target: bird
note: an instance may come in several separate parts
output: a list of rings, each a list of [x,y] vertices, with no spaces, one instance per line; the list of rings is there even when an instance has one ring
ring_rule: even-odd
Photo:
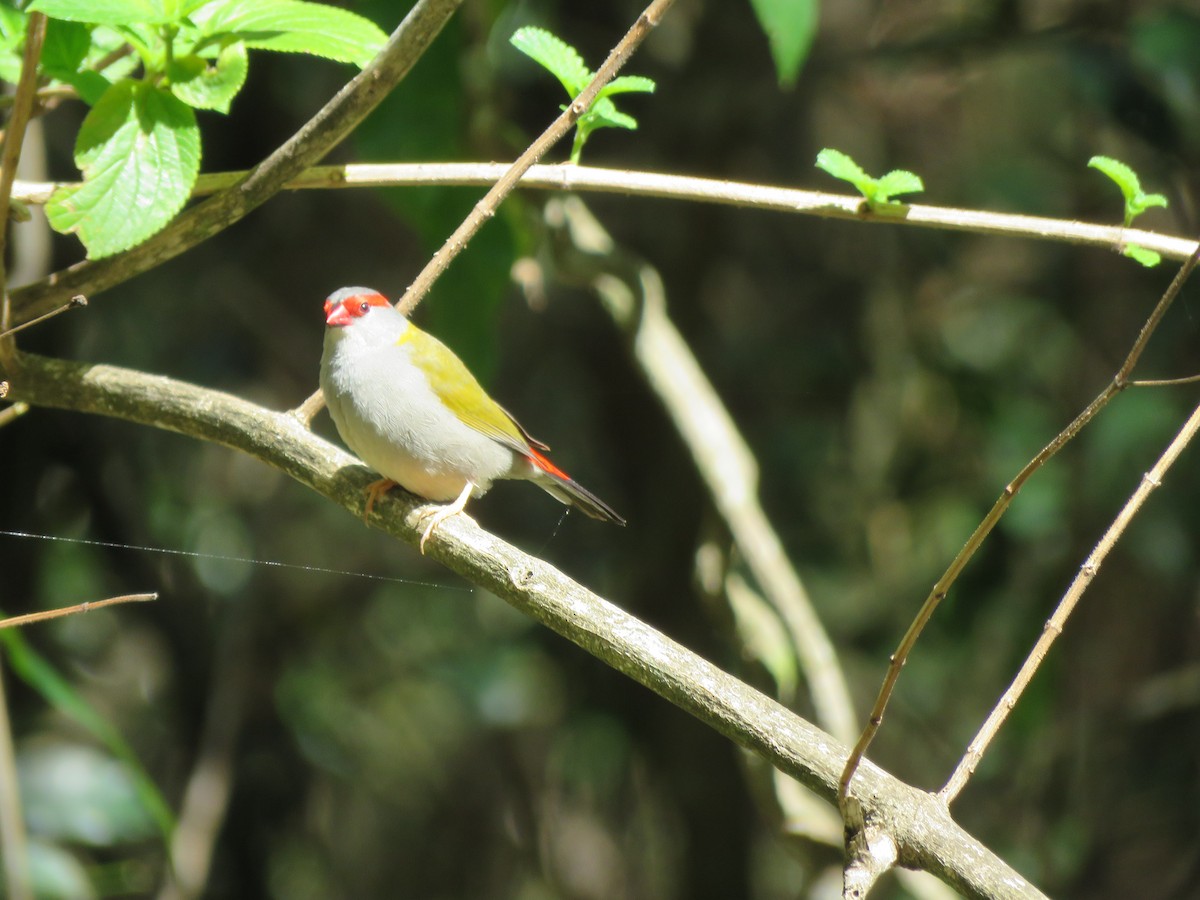
[[[470,498],[483,496],[497,479],[529,479],[559,501],[597,519],[625,526],[625,520],[604,502],[547,459],[548,446],[530,435],[509,413],[487,394],[462,361],[442,342],[414,325],[377,290],[360,286],[337,289],[323,303],[326,321],[319,381],[329,411],[343,442],[382,478],[369,485],[364,520],[379,497],[397,485],[423,498],[448,505],[431,512],[420,541],[420,552],[442,522],[463,512]]]

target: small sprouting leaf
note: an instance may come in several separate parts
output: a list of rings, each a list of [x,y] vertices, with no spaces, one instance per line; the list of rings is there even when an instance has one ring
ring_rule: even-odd
[[[167,70],[172,94],[193,108],[215,110],[222,113],[228,113],[232,101],[246,80],[248,69],[248,57],[245,45],[239,42],[224,47],[214,62],[190,55],[174,60]]]
[[[1124,195],[1128,199],[1141,192],[1140,181],[1133,169],[1127,165],[1113,158],[1097,155],[1089,159],[1088,166],[1096,169],[1105,174],[1118,185]]]
[[[633,130],[637,130],[637,122],[635,118],[617,110],[612,101],[605,97],[600,97],[594,103],[588,114],[589,128],[594,129],[600,127],[618,127]]]
[[[870,177],[849,155],[826,147],[818,153],[815,165],[835,177],[850,182],[862,195],[873,211],[894,213],[902,205],[891,199],[898,194],[924,191],[923,181],[915,174],[905,170],[893,170],[879,178]]]
[[[87,247],[89,258],[100,258],[131,247],[162,228],[185,204],[199,169],[200,137],[193,110],[169,92],[147,83],[126,79],[112,86],[86,116],[76,141],[76,162],[84,174],[83,184],[57,189],[45,207],[51,226],[63,233],[76,233]]]
[[[1135,218],[1151,207],[1168,207],[1167,197],[1157,193],[1146,194],[1141,187],[1139,178],[1131,167],[1113,158],[1102,156],[1092,156],[1087,165],[1102,172],[1117,184],[1124,196],[1125,204],[1123,223],[1125,227],[1130,226]]]
[[[1150,268],[1157,266],[1161,261],[1161,256],[1157,252],[1135,245],[1126,245],[1123,250],[1123,255],[1135,260],[1145,267]]]
[[[526,26],[517,30],[510,39],[512,45],[547,69],[558,79],[572,99],[583,90],[594,76],[575,49],[547,30],[532,26]]]
[[[176,17],[161,0],[35,0],[26,9],[45,13],[48,17],[70,21],[117,26],[139,24],[155,25],[173,23]]]
[[[573,100],[596,76],[586,65],[575,49],[545,29],[529,26],[517,30],[509,40],[514,46],[554,74]],[[623,93],[640,92],[644,93],[653,92],[656,86],[654,80],[642,76],[628,75],[613,79],[600,90],[590,108],[580,116],[576,126],[576,134],[570,157],[571,163],[578,163],[584,144],[594,130],[604,127],[617,127],[634,130],[638,127],[635,118],[617,110],[611,96]]]
[[[878,202],[890,202],[891,198],[899,194],[923,192],[924,188],[922,180],[918,175],[906,170],[892,170],[877,180],[876,197]]]
[[[629,75],[616,77],[601,89],[599,96],[603,97],[615,94],[635,92],[652,93],[656,90],[655,80],[642,76]]]
[[[200,9],[191,17],[207,38],[224,42],[241,41],[247,48],[308,54],[364,67],[386,43],[387,35],[372,21],[349,11],[304,0],[230,0],[222,4]]]
[[[815,166],[836,178],[849,182],[862,192],[864,184],[874,181],[853,159],[843,152],[826,147],[819,152],[816,159]]]
[[[799,71],[808,53],[815,35],[819,9],[817,0],[751,0],[751,5],[762,29],[766,34],[779,81],[782,85],[790,87],[795,84]]]

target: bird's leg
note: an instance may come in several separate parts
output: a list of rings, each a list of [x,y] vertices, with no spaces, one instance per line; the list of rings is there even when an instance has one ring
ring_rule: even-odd
[[[424,555],[426,542],[440,523],[462,512],[470,498],[475,487],[474,482],[468,481],[456,500],[427,514],[432,518],[424,531],[419,544],[420,552]]]
[[[397,482],[385,478],[372,482],[367,488],[367,500],[363,516],[364,522],[368,522],[373,507],[380,497],[382,496],[393,487],[397,485]]]

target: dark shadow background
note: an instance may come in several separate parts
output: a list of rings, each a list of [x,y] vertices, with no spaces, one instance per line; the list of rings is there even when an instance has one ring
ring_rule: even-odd
[[[125,737],[176,812],[194,765],[208,759],[231,789],[206,894],[221,897],[807,898],[838,863],[834,851],[790,848],[752,792],[732,744],[550,633],[260,464],[225,449],[118,422],[38,409],[0,433],[0,528],[331,568],[407,580],[399,582],[0,536],[3,607],[12,614],[147,589],[162,592],[159,602],[28,628],[24,636]],[[662,271],[672,314],[747,437],[762,467],[762,497],[840,652],[863,716],[893,648],[930,587],[1010,478],[1109,381],[1175,268],[1146,269],[1103,249],[599,195],[585,199],[617,240]],[[780,89],[749,3],[681,2],[628,67],[658,80],[657,94],[624,98],[641,130],[596,134],[584,162],[839,191],[812,163],[821,147],[841,148],[874,174],[898,166],[923,175],[928,203],[1109,222],[1121,220],[1119,192],[1085,163],[1094,153],[1122,158],[1172,201],[1138,225],[1193,235],[1200,128],[1200,15],[1184,2],[827,3],[813,51],[794,90]],[[954,811],[960,822],[1051,896],[1193,898],[1200,879],[1200,623],[1197,604],[1200,467],[1192,447],[1133,523]],[[719,528],[688,457],[594,297],[550,283],[545,307],[531,306],[508,277],[513,261],[538,250],[540,193],[512,198],[423,304],[417,318],[459,352],[501,402],[555,449],[555,459],[630,520],[624,531],[571,515],[528,484],[502,484],[471,510],[480,521],[726,668],[744,672],[743,653],[697,599],[693,569],[697,543]],[[396,298],[481,193],[478,189],[285,193],[202,247],[27,335],[25,349],[134,367],[230,391],[275,409],[295,406],[316,387],[323,297],[342,284],[369,284]],[[1030,484],[954,590],[909,663],[872,758],[907,782],[940,787],[1088,552],[1200,397],[1193,387],[1127,391]],[[640,10],[640,3],[469,2],[428,56],[333,161],[510,160],[564,103],[557,83],[506,44],[519,24],[547,25],[597,65]],[[64,873],[82,864],[99,895],[154,894],[165,870],[162,846],[95,739],[6,672],[31,828]],[[249,83],[228,117],[202,115],[205,171],[250,167],[299,127],[352,73],[325,61],[253,53]],[[1200,372],[1200,296],[1192,284],[1165,319],[1138,370],[1143,378]],[[64,107],[46,120],[50,177],[74,178],[69,152],[82,110]],[[391,31],[401,12],[382,0],[353,6]],[[76,241],[58,238],[54,266],[79,258]]]

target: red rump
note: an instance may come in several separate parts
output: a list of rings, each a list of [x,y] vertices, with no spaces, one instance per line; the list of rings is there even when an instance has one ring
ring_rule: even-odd
[[[567,481],[573,480],[567,474],[552,463],[543,455],[530,447],[529,456],[536,466],[549,474]]]

